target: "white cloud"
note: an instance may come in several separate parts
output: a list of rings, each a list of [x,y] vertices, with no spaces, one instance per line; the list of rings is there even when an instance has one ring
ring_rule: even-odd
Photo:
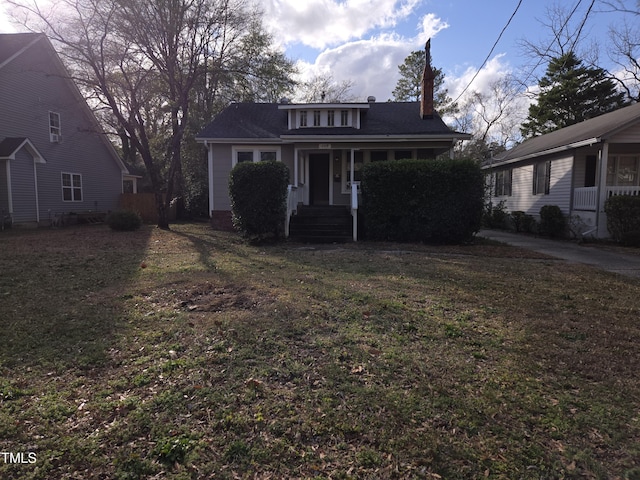
[[[344,43],[336,47],[326,49],[319,54],[313,63],[302,61],[298,63],[303,79],[311,77],[316,74],[329,72],[337,82],[350,81],[354,83],[352,93],[362,101],[372,94],[379,101],[386,101],[392,97],[392,92],[399,78],[398,67],[412,51],[424,48],[425,41],[449,26],[434,15],[430,14],[425,16],[418,26],[419,30],[415,36],[408,38],[392,33]]]
[[[264,20],[265,25],[275,36],[277,42],[286,45],[298,43],[318,49],[339,45],[354,39],[360,39],[373,29],[394,27],[399,21],[409,17],[422,0],[262,0],[259,4],[265,13]]]

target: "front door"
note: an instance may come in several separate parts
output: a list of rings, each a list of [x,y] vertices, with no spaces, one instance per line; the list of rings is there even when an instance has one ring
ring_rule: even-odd
[[[329,205],[330,155],[328,154],[309,154],[309,173],[310,195],[310,205]]]

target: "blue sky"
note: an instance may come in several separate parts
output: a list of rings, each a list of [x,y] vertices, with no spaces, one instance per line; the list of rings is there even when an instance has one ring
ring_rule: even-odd
[[[298,62],[303,78],[321,72],[330,73],[336,81],[351,80],[353,96],[363,99],[372,94],[383,102],[390,98],[398,77],[398,66],[411,51],[423,48],[427,39],[432,37],[432,56],[434,66],[443,69],[450,94],[455,97],[476,74],[516,8],[520,0],[254,0],[264,11],[264,23],[290,58]],[[547,10],[558,6],[570,10],[578,6],[573,22],[578,24],[582,19],[592,0],[522,0],[518,10],[483,70],[478,74],[469,91],[486,89],[489,82],[509,72],[521,74],[530,60],[525,57],[519,44],[524,39],[538,43],[548,42],[549,32],[540,23],[547,20]],[[605,42],[608,28],[616,17],[604,11],[597,0],[584,32],[590,38]],[[0,32],[14,31],[8,24],[0,2]],[[606,52],[600,52],[600,66],[609,67]]]

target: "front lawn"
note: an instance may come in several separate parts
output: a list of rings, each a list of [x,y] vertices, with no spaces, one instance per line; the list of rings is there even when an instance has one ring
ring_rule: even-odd
[[[477,478],[530,479],[575,478],[640,479],[640,282],[506,246],[482,244],[459,247],[364,243],[313,248],[305,245],[248,246],[233,234],[214,232],[203,224],[179,224],[170,233],[146,226],[136,232],[113,232],[104,226],[0,233],[0,451],[1,479],[414,478],[473,479]]]

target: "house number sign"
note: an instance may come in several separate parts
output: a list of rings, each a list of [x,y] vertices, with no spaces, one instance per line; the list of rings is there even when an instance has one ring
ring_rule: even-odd
[[[319,149],[331,149],[331,144],[330,144],[322,143],[324,144],[319,144]]]

